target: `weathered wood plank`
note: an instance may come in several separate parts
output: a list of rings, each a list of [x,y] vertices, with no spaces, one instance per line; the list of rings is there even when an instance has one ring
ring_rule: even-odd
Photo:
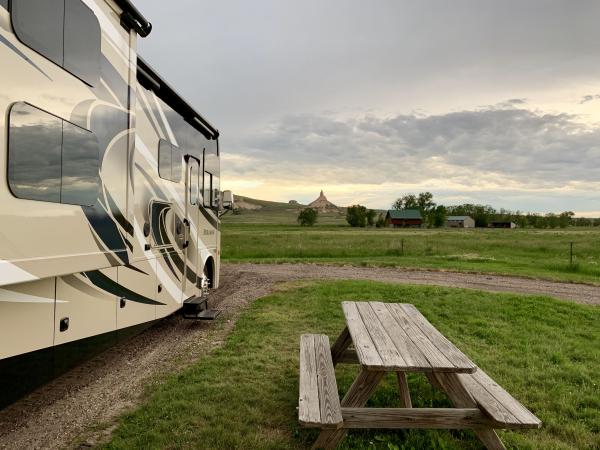
[[[342,407],[354,407],[359,408],[364,406],[385,374],[383,371],[370,371],[363,367],[355,380],[341,402]],[[339,430],[324,430],[319,436],[312,448],[315,449],[321,448],[334,449],[343,439],[348,431],[341,429]]]
[[[463,371],[466,369],[458,368],[450,361],[445,356],[429,339],[411,319],[402,308],[400,304],[390,304],[385,304],[390,313],[406,333],[427,359],[435,371],[446,371],[450,372],[459,371]]]
[[[342,421],[340,401],[336,382],[334,368],[331,358],[331,354],[328,337],[325,335],[316,335],[314,338],[317,374],[317,382],[319,397],[321,425],[341,425]]]
[[[380,428],[391,429],[414,428],[445,429],[465,429],[488,428],[494,424],[477,408],[462,409],[452,408],[415,408],[409,409],[387,408],[349,408],[343,407],[342,412],[344,423],[343,427],[351,429],[358,428]]]
[[[408,384],[406,374],[403,372],[397,372],[397,378],[398,382],[399,390],[400,403],[403,408],[412,408],[412,403]]]
[[[443,389],[436,378],[435,378],[434,374],[430,372],[426,372],[425,375],[433,387],[438,390],[443,391]]]
[[[353,341],[356,352],[362,365],[369,368],[382,369],[383,363],[375,345],[372,340],[370,335],[363,322],[358,310],[355,302],[343,302],[342,306],[346,319],[347,325]]]
[[[473,398],[477,405],[493,419],[508,426],[519,426],[521,423],[502,403],[497,400],[471,376],[462,374],[459,377],[461,381]]]
[[[542,423],[540,419],[538,418],[510,394],[479,368],[474,374],[470,375],[471,381],[477,384],[484,391],[481,391],[473,386],[473,394],[480,407],[497,420],[499,419],[500,415],[496,416],[493,412],[499,409],[497,405],[499,404],[509,413],[516,420],[513,422],[505,422],[512,428],[540,428]],[[469,389],[471,384],[465,383]],[[461,375],[462,378],[468,375]]]
[[[314,340],[314,335],[310,334],[305,334],[301,336],[300,349],[300,365],[299,388],[299,407],[298,411],[300,424],[307,426],[320,424],[321,418],[317,380],[317,371]]]
[[[433,376],[442,387],[447,394],[454,406],[458,408],[472,408],[477,407],[477,404],[471,395],[467,390],[461,380],[463,375],[452,373],[434,373]],[[497,434],[493,429],[475,429],[474,432],[488,450],[506,450],[503,444]]]
[[[341,356],[347,349],[352,342],[352,339],[347,326],[346,326],[339,335],[331,349],[332,359],[334,366],[338,363]]]
[[[383,302],[371,302],[371,306],[376,313],[378,317],[406,364],[406,369],[411,369],[417,371],[422,371],[431,370],[431,365],[427,359],[421,351],[410,338],[392,315]]]
[[[400,354],[398,350],[369,302],[356,302],[355,304],[365,327],[368,331],[373,342],[378,352],[382,362],[382,367],[386,369],[393,369],[408,366]]]
[[[450,341],[435,328],[422,314],[413,304],[400,304],[400,308],[403,309],[413,322],[444,355],[449,360],[457,367],[461,367],[465,369],[470,369],[472,373],[477,369],[476,365]]]
[[[352,407],[362,407],[368,400],[377,387],[380,381],[384,377],[384,372],[378,371],[372,371],[362,368],[341,402],[341,406]]]
[[[477,430],[473,430],[477,436],[480,440],[485,446],[487,450],[506,450],[506,448],[500,439],[497,433],[492,429],[485,429]]]

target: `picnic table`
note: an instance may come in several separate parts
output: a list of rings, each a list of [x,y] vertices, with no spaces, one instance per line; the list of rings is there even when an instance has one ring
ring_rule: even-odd
[[[307,427],[317,427],[323,429],[312,448],[334,448],[345,436],[349,428],[413,428],[472,429],[488,449],[506,449],[493,429],[502,428],[520,429],[541,427],[541,421],[488,376],[444,336],[412,304],[373,302],[343,302],[342,306],[347,324],[331,348],[327,335],[306,334],[301,337],[299,417],[300,424]],[[422,372],[434,387],[446,393],[455,408],[413,408],[406,376],[408,372]],[[396,373],[401,408],[366,408],[366,403],[388,371]],[[361,369],[341,402],[338,395],[334,367],[340,363],[359,364]]]

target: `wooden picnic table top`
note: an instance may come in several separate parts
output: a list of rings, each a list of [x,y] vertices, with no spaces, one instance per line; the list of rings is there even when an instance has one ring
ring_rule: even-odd
[[[411,304],[374,302],[353,302],[347,301],[342,303],[348,330],[353,342],[359,362],[366,369],[376,371],[473,373],[477,370],[477,366],[445,337]]]

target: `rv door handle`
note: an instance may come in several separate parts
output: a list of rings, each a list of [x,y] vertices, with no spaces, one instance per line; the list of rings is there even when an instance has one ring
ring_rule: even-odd
[[[190,227],[190,222],[186,219],[188,218],[184,218],[183,222],[184,224],[184,242],[182,246],[185,250],[189,245]]]

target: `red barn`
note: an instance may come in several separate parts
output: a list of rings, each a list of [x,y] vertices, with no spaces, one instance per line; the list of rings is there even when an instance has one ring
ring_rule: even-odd
[[[386,221],[387,226],[395,228],[420,228],[423,223],[423,219],[420,210],[416,209],[406,209],[402,210],[387,210]]]

